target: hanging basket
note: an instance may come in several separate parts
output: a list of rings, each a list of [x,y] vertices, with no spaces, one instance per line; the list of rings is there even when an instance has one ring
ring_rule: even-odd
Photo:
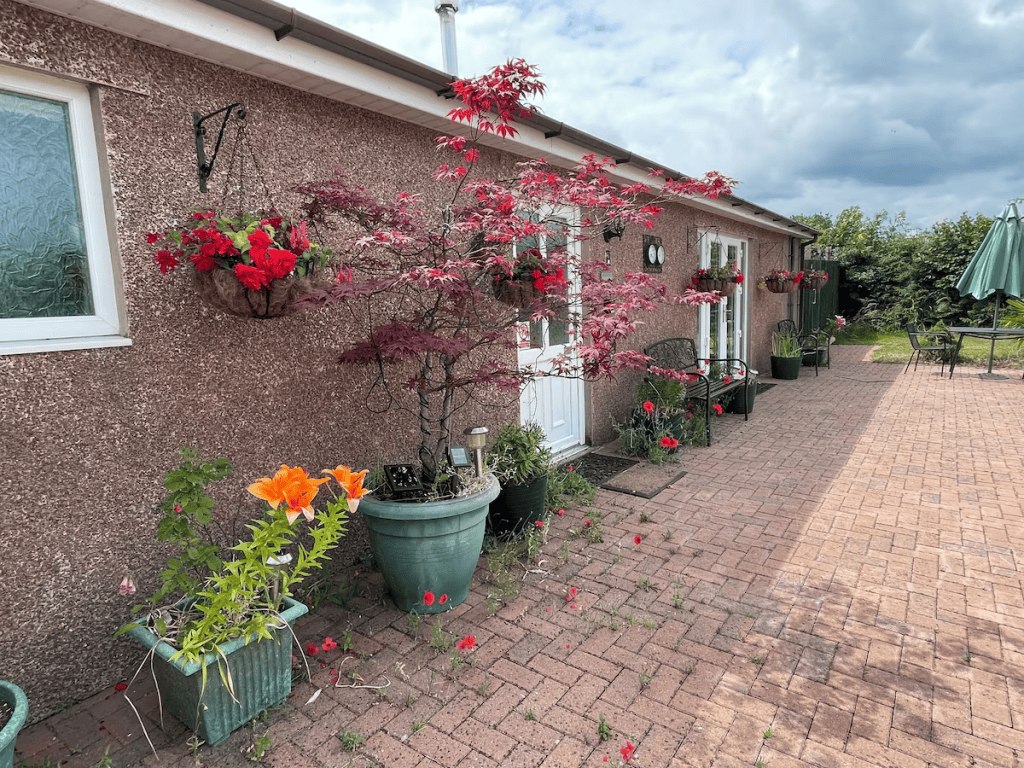
[[[764,285],[769,292],[780,294],[796,292],[800,286],[792,280],[765,280]]]
[[[531,281],[513,280],[503,280],[495,285],[495,295],[498,300],[507,305],[520,310],[527,310],[531,308],[534,299],[538,293]]]
[[[822,276],[809,276],[805,274],[801,281],[800,286],[801,290],[817,290],[824,286],[828,281],[828,274],[826,273]]]
[[[211,271],[194,271],[197,290],[203,302],[214,308],[240,317],[266,319],[284,316],[298,311],[293,302],[313,289],[313,281],[307,277],[289,276],[273,280],[269,286],[258,291],[251,291],[244,287],[231,270],[215,269]]]
[[[734,281],[694,277],[691,279],[691,283],[697,291],[705,292],[718,291],[721,295],[726,297],[734,295],[738,283]]]

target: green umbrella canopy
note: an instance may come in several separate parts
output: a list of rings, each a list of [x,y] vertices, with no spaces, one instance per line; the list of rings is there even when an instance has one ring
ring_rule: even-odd
[[[1024,222],[1021,218],[1016,202],[1011,202],[1000,216],[996,218],[978,250],[972,258],[956,287],[961,295],[971,295],[980,300],[996,292],[1000,292],[1017,297],[1024,295]]]

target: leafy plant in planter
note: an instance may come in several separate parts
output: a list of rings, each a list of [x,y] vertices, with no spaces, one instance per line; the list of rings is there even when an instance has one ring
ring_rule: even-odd
[[[772,336],[772,348],[771,355],[772,377],[778,379],[791,380],[798,379],[802,356],[802,347],[797,337],[792,335],[779,332],[774,332]]]
[[[503,426],[498,432],[487,454],[487,466],[497,477],[502,487],[501,493],[491,505],[489,519],[492,530],[499,535],[520,532],[544,517],[547,481],[551,466],[552,454],[545,444],[546,438],[541,425],[531,422],[524,425],[510,423]]]
[[[155,601],[180,592],[184,596],[174,604],[150,609],[143,617],[122,627],[116,634],[128,634],[151,650],[146,656],[169,711],[211,745],[224,740],[237,727],[286,697],[291,687],[290,624],[308,609],[290,598],[293,588],[319,568],[344,532],[348,512],[364,493],[361,484],[364,473],[352,473],[346,466],[324,471],[344,489],[318,515],[311,503],[329,478],[311,479],[302,468],[284,466],[271,478],[262,478],[248,487],[251,494],[267,502],[269,508],[248,526],[252,536],[230,548],[232,557],[221,560],[218,553],[198,549],[196,526],[209,523],[212,503],[202,490],[207,482],[224,476],[229,469],[223,460],[197,464],[195,452],[185,451],[182,466],[164,476],[169,495],[158,533],[179,544],[182,553],[170,559]],[[301,515],[312,544],[307,548],[297,542],[300,528],[294,524]],[[211,665],[218,674],[209,675]]]

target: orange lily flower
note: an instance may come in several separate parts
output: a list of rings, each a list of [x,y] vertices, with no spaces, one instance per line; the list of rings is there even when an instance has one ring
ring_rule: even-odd
[[[291,468],[284,464],[273,478],[262,478],[248,487],[250,493],[268,502],[272,508],[276,509],[284,502],[287,519],[290,524],[302,513],[309,522],[315,518],[311,502],[318,492],[318,486],[326,482],[327,478],[314,480],[309,478],[305,471],[299,467]]]
[[[350,501],[356,501],[369,492],[368,489],[363,488],[362,484],[363,480],[368,473],[368,469],[358,472],[354,472],[348,467],[340,464],[335,470],[323,470],[324,473],[330,475],[341,485]]]

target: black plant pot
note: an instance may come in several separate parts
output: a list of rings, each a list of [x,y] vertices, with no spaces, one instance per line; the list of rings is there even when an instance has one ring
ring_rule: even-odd
[[[798,378],[801,365],[801,357],[779,357],[771,356],[771,365],[772,377],[776,379],[787,380],[794,380]]]
[[[533,525],[544,518],[548,475],[543,475],[526,484],[510,484],[503,486],[499,496],[491,503],[488,518],[490,532],[498,536],[505,536],[518,533]]]
[[[727,409],[728,412],[739,414],[748,414],[753,412],[755,398],[757,391],[757,384],[755,380],[751,380],[745,388],[737,390]]]

